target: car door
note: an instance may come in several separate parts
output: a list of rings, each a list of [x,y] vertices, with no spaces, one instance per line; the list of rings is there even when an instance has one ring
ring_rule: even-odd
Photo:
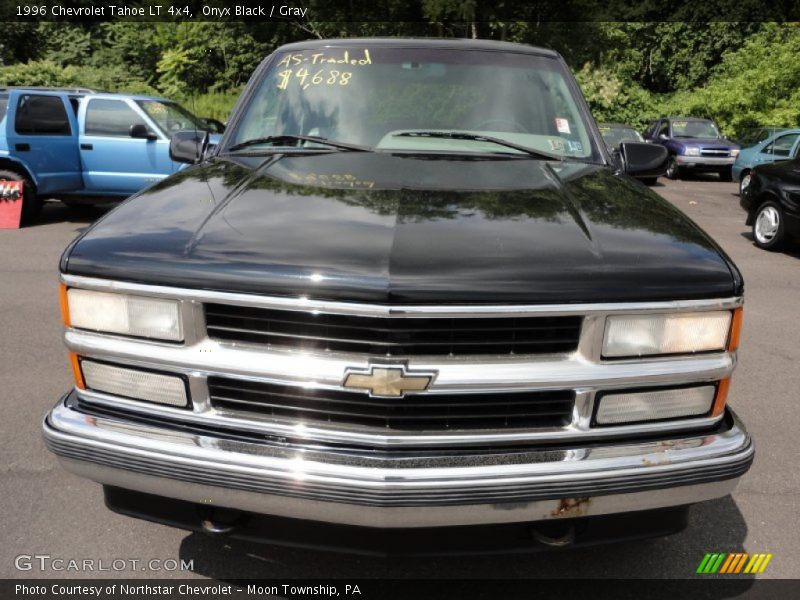
[[[39,195],[79,191],[83,186],[77,140],[78,136],[77,121],[67,94],[19,90],[9,92],[6,123],[6,132],[9,154],[27,165],[35,179]]]
[[[83,175],[87,190],[93,194],[130,195],[162,179],[172,172],[173,166],[168,154],[169,142],[134,105],[124,98],[87,97],[80,111],[82,126],[80,137],[80,154],[84,171]],[[137,125],[141,133],[142,128],[149,133],[148,137],[133,137],[132,132]]]

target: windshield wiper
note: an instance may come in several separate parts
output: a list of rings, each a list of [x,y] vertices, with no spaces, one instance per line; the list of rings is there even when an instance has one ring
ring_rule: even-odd
[[[287,135],[289,134],[263,137],[249,140],[236,144],[227,149],[231,153],[252,146],[264,144],[279,144],[289,142],[310,142],[350,151],[369,152],[373,152],[374,148],[353,144],[329,140],[326,138],[317,136],[295,135]]]
[[[411,137],[434,138],[477,141],[488,142],[492,143],[522,152],[533,157],[546,160],[562,160],[562,156],[554,155],[536,150],[532,148],[507,141],[503,139],[495,137],[458,131],[437,131],[420,130],[416,131],[409,131],[393,134],[393,137]]]

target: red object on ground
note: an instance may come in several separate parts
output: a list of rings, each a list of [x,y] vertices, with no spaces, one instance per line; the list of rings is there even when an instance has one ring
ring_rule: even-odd
[[[22,182],[18,181],[14,181],[0,180],[0,229],[15,229],[20,227],[24,191]]]

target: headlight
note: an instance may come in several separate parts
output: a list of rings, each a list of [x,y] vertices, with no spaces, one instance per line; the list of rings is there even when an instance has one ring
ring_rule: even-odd
[[[67,325],[77,328],[109,333],[171,341],[180,341],[184,340],[179,301],[71,288],[62,294],[62,312]]]
[[[107,364],[83,359],[80,363],[84,382],[87,388],[97,391],[125,397],[178,407],[185,407],[189,404],[184,380],[178,376],[169,375]]]
[[[696,147],[688,147],[687,149],[686,147],[684,154],[688,156],[700,156],[700,148]]]
[[[716,385],[706,385],[697,387],[605,394],[600,397],[595,419],[598,425],[607,425],[662,420],[667,419],[704,416],[711,412],[716,393]]]
[[[631,315],[609,316],[606,321],[602,353],[604,357],[613,358],[700,352],[725,349],[728,342],[732,317],[732,311],[710,311],[693,313]],[[738,342],[738,330],[731,338],[736,337]],[[737,318],[737,327],[741,320]]]
[[[740,149],[731,149],[730,154],[731,157],[738,157],[739,153],[740,153]]]

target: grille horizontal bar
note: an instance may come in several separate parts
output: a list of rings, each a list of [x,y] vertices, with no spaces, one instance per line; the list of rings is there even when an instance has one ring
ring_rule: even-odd
[[[212,406],[219,409],[253,412],[271,416],[313,421],[340,423],[398,430],[445,430],[499,428],[534,428],[563,426],[571,421],[575,395],[571,390],[501,393],[459,394],[410,394],[402,398],[373,398],[364,393],[334,390],[314,389],[217,377],[208,379],[209,392]]]
[[[571,352],[577,348],[582,320],[579,316],[516,317],[400,318],[372,317],[290,311],[206,303],[205,311],[208,336],[220,340],[264,344],[272,346],[396,356],[409,355],[541,354]]]

